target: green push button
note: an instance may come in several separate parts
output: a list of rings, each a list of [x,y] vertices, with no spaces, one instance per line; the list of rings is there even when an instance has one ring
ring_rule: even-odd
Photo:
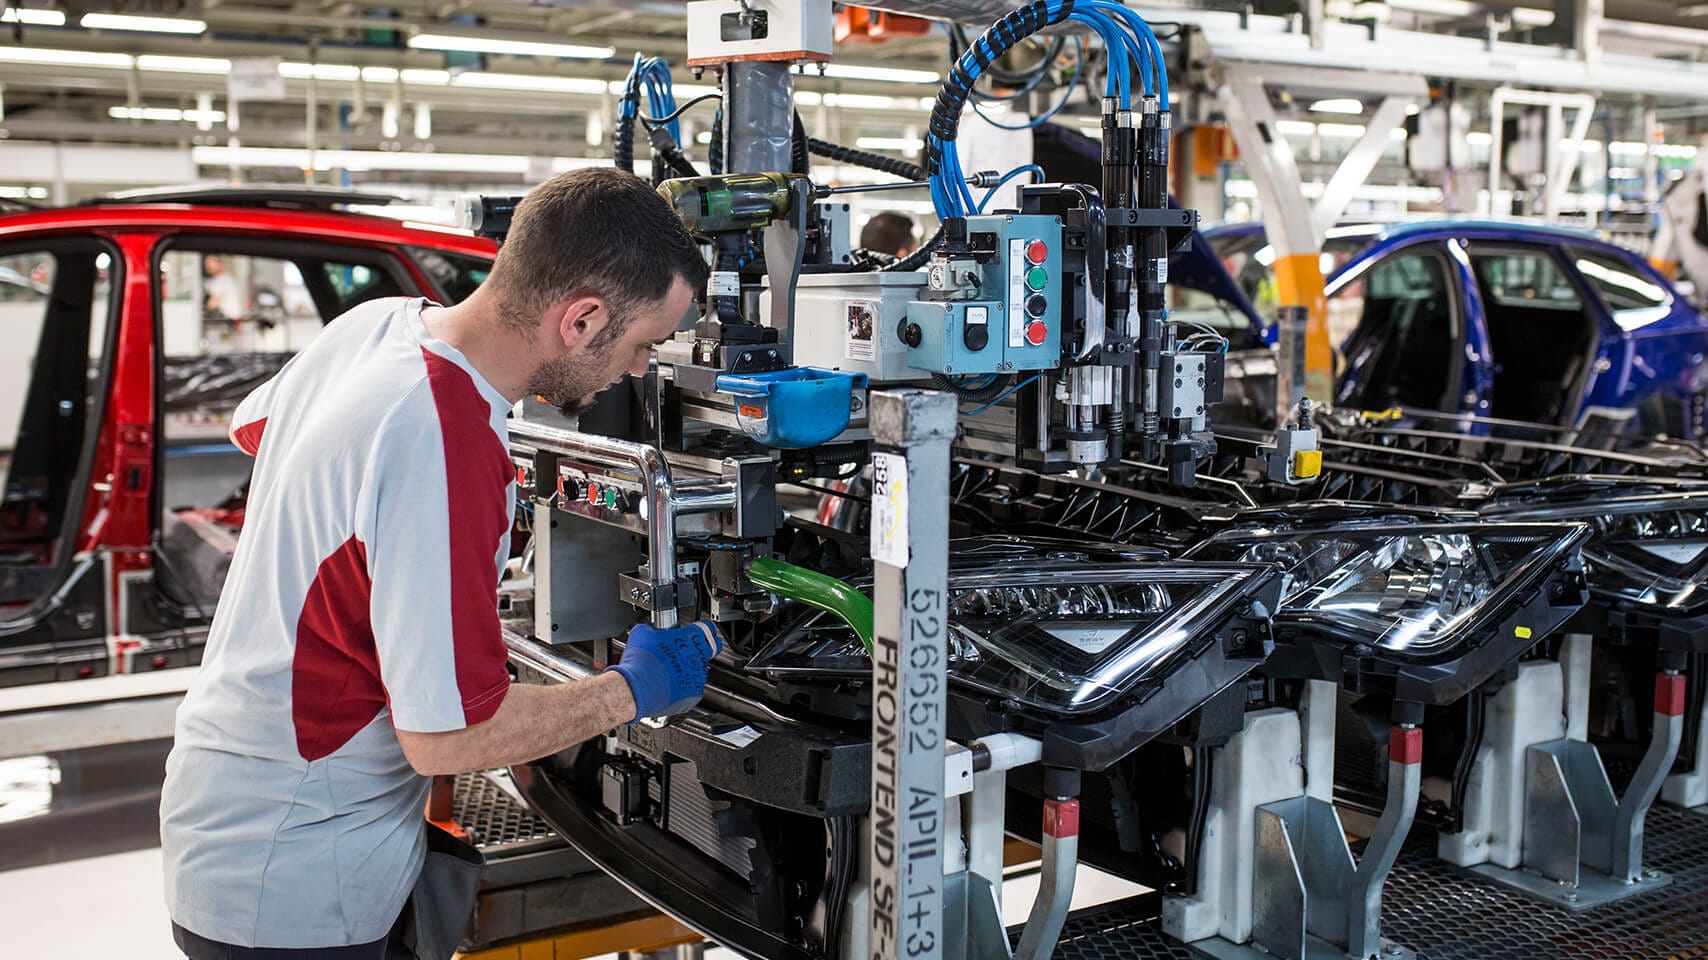
[[[1029,288],[1033,290],[1039,290],[1043,289],[1047,282],[1047,272],[1042,266],[1030,268],[1026,275],[1026,283]]]

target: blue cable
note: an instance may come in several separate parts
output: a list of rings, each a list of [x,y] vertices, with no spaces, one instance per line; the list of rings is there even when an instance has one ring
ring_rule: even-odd
[[[962,415],[966,416],[974,416],[987,411],[1018,391],[1031,384],[1039,378],[1039,373],[1034,375],[1016,384],[988,403],[976,409]]]
[[[1105,87],[1105,96],[1117,97],[1124,110],[1130,105],[1130,84],[1126,42],[1118,38],[1121,33],[1107,16],[1084,12],[1077,9],[1068,18],[1090,26],[1104,42],[1109,58]]]
[[[1068,104],[1078,83],[1080,66],[1076,66],[1074,80],[1065,85],[1060,99],[1044,113],[1024,124],[1010,125],[996,121],[984,112],[976,99],[969,101],[975,113],[988,123],[1001,129],[1011,130],[1034,129],[1050,119]],[[1076,61],[1083,66],[1083,43],[1078,36],[1074,34],[1071,38],[1075,45]]]
[[[1016,177],[1025,173],[1033,173],[1036,178],[1033,183],[1043,182],[1045,174],[1042,168],[1036,164],[1026,164],[1009,171],[1000,178],[996,184],[987,191],[985,195],[977,204],[976,212],[982,214],[987,204],[997,191]]]
[[[1132,32],[1144,46],[1146,53],[1142,59],[1146,60],[1144,78],[1147,91],[1155,91],[1162,101],[1165,109],[1168,97],[1168,82],[1166,66],[1160,43],[1149,25],[1135,12],[1110,0],[1083,0],[1086,7],[1093,11],[1121,18]],[[1150,74],[1153,70],[1157,81],[1153,87],[1150,81]]]

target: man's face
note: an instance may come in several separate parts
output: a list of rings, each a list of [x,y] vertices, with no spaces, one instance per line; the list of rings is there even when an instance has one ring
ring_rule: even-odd
[[[603,341],[588,348],[542,362],[535,370],[530,381],[529,391],[562,408],[567,415],[579,414],[590,407],[598,393],[629,375],[643,375],[648,371],[654,349],[672,336],[693,299],[693,291],[679,276],[661,300],[640,306],[615,337],[595,337]]]

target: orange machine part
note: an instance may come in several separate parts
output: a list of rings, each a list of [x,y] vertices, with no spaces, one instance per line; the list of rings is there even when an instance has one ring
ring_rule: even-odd
[[[835,42],[866,43],[880,43],[892,37],[918,37],[928,35],[930,28],[930,21],[924,18],[898,14],[856,6],[847,6],[835,14]]]

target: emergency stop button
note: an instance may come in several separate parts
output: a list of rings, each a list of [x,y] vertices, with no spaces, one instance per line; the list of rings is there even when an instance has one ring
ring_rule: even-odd
[[[1048,254],[1048,247],[1042,239],[1033,239],[1028,242],[1025,249],[1026,259],[1033,264],[1041,264],[1046,258]]]
[[[1025,333],[1026,340],[1033,346],[1042,346],[1047,338],[1047,326],[1042,320],[1033,320],[1026,326]]]

